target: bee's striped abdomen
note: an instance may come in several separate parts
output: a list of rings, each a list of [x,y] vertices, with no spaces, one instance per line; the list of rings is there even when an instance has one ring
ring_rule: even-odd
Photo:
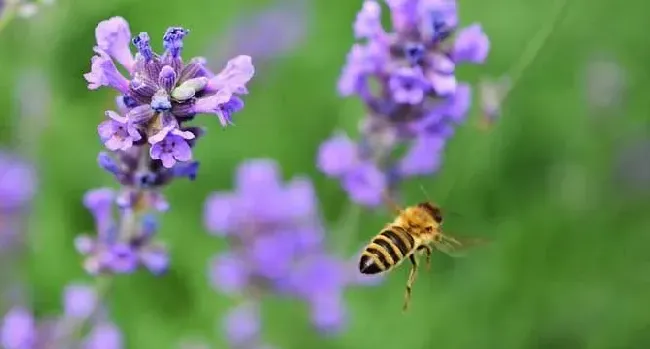
[[[394,225],[380,232],[380,236],[387,238],[399,249],[403,257],[407,257],[406,256],[413,251],[415,243],[413,238],[404,228]]]
[[[368,246],[363,252],[359,262],[359,269],[361,273],[366,274],[376,274],[384,271],[388,269],[390,265],[386,258],[384,253],[379,249],[375,247]]]
[[[373,239],[362,254],[359,264],[359,269],[361,273],[368,274],[376,274],[390,269],[398,264],[402,260],[412,252],[415,243],[413,238],[403,229],[397,226],[391,226],[383,231]]]

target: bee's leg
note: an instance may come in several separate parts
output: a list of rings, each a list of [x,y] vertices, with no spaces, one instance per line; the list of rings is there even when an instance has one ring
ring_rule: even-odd
[[[431,259],[432,253],[433,251],[431,247],[427,245],[423,245],[418,248],[418,251],[423,251],[423,252],[425,255],[425,262],[427,270],[427,271],[430,270],[431,264]]]
[[[409,274],[406,286],[406,289],[404,299],[403,311],[407,310],[409,306],[413,284],[414,284],[417,274],[418,264],[416,259],[413,254],[408,257],[412,265]]]

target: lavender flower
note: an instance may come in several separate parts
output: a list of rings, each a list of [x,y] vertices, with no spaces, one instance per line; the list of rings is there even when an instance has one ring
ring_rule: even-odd
[[[265,64],[290,52],[305,41],[310,14],[313,6],[311,1],[291,0],[289,1],[277,1],[257,12],[248,12],[233,21],[233,25],[211,46],[206,54],[214,64],[221,64],[225,61],[224,57],[228,57],[234,53],[241,52],[256,57],[257,65]]]
[[[323,242],[323,229],[319,215],[314,189],[308,178],[296,177],[284,185],[281,180],[278,165],[271,160],[258,159],[245,162],[238,167],[235,190],[231,192],[218,192],[211,195],[205,203],[205,224],[211,233],[228,239],[233,247],[227,252],[217,256],[211,261],[210,278],[214,286],[223,293],[249,296],[247,302],[234,309],[224,320],[224,327],[231,344],[236,348],[252,348],[262,344],[259,337],[260,324],[258,303],[261,295],[272,293],[301,298],[310,305],[313,324],[321,331],[334,332],[341,330],[345,322],[346,314],[342,299],[343,290],[355,282],[348,271],[353,270],[353,265],[328,253]]]
[[[255,72],[249,56],[238,56],[228,62],[225,68],[217,74],[210,72],[203,59],[197,58],[184,62],[181,56],[184,39],[190,31],[180,27],[170,27],[163,36],[164,53],[160,55],[153,52],[148,34],[143,32],[132,38],[128,23],[121,17],[113,17],[98,24],[95,35],[97,42],[90,72],[84,75],[91,90],[107,85],[120,93],[116,99],[117,111],[106,111],[107,119],[98,125],[99,138],[110,152],[100,152],[98,159],[99,166],[114,176],[121,186],[121,190],[99,189],[88,192],[83,202],[95,218],[97,237],[81,236],[75,241],[78,251],[86,256],[85,269],[93,275],[101,273],[130,273],[143,266],[155,274],[163,273],[169,265],[165,246],[154,240],[157,230],[156,218],[149,211],[165,212],[169,207],[160,190],[177,178],[195,179],[200,164],[193,160],[192,149],[204,132],[203,128],[184,125],[200,113],[214,114],[224,127],[232,123],[233,114],[244,107],[242,96],[248,93],[246,85]],[[130,75],[125,76],[117,69],[116,62]],[[135,57],[130,50],[131,43],[138,49]]]
[[[0,151],[0,251],[7,250],[14,247],[20,234],[22,220],[24,215],[28,209],[36,189],[36,176],[32,165],[17,156],[5,151]]]
[[[340,132],[324,143],[319,150],[318,163],[320,170],[330,177],[338,178],[354,202],[368,206],[375,206],[381,204],[381,195],[385,190],[393,191],[401,180],[410,176],[430,174],[439,168],[446,140],[453,134],[454,126],[463,122],[470,106],[471,93],[470,86],[456,82],[455,67],[462,63],[484,63],[489,49],[489,40],[478,23],[457,31],[458,20],[455,0],[385,0],[391,12],[393,32],[386,31],[381,24],[381,5],[376,0],[365,0],[354,24],[355,37],[364,41],[353,45],[338,83],[338,90],[342,96],[358,96],[366,106],[367,115],[360,125],[361,138],[355,142]],[[396,156],[396,147],[409,146],[406,156],[400,159]],[[448,38],[456,34],[453,42]]]
[[[0,326],[0,346],[5,349],[36,349],[78,347],[85,349],[119,349],[123,348],[120,331],[108,319],[92,288],[82,284],[71,284],[65,289],[63,298],[64,306],[64,314],[56,318],[48,319],[37,319],[27,308],[20,306],[14,306],[3,317]],[[90,325],[90,331],[85,338],[79,338],[79,330],[85,324]]]
[[[96,30],[97,46],[93,47],[96,54],[92,59],[91,71],[84,75],[90,90],[105,86],[115,88],[121,95],[118,99],[118,111],[106,111],[107,120],[99,125],[98,132],[108,150],[125,152],[133,147],[147,148],[152,160],[169,169],[179,162],[186,163],[192,159],[191,147],[202,133],[201,129],[183,125],[199,114],[204,113],[216,115],[223,127],[232,124],[232,113],[243,109],[243,102],[239,96],[247,94],[246,84],[255,73],[250,56],[238,56],[228,62],[224,70],[217,74],[209,72],[203,59],[195,58],[184,64],[182,57],[183,41],[189,31],[180,27],[170,27],[163,36],[164,53],[160,55],[153,52],[148,33],[142,32],[132,39],[128,23],[121,17],[114,17],[99,23]],[[116,67],[116,61],[130,74],[126,78]],[[134,57],[128,47],[132,43],[138,52]]]
[[[6,212],[24,208],[31,200],[35,192],[36,180],[34,170],[32,166],[24,160],[15,155],[5,151],[0,151],[0,211]]]
[[[86,257],[84,264],[85,270],[92,275],[97,275],[101,273],[133,273],[138,267],[143,266],[153,273],[158,274],[164,273],[168,266],[168,259],[166,247],[162,244],[154,240],[158,229],[156,218],[152,215],[146,215],[139,217],[133,216],[133,207],[141,206],[166,208],[167,204],[160,195],[154,192],[144,193],[138,198],[119,197],[116,192],[108,188],[102,188],[89,191],[84,198],[84,204],[93,215],[96,227],[97,237],[93,238],[88,235],[80,235],[75,240],[76,250]],[[125,227],[119,227],[116,223],[114,217],[115,210],[119,212],[119,222]],[[117,205],[122,202],[122,206]]]

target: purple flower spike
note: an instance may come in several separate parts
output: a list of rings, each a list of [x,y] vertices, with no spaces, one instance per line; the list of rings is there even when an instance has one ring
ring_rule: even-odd
[[[354,35],[363,41],[352,45],[338,83],[339,94],[344,97],[356,95],[366,107],[366,118],[360,123],[358,140],[348,142],[339,137],[325,141],[320,149],[317,162],[320,170],[329,176],[337,178],[353,201],[366,206],[379,205],[382,192],[374,192],[388,189],[391,194],[395,193],[400,182],[411,176],[427,175],[438,171],[440,155],[444,149],[444,144],[437,144],[454,134],[454,128],[465,120],[471,104],[471,91],[468,85],[457,82],[456,69],[460,63],[482,63],[486,60],[490,45],[488,38],[478,23],[457,31],[458,21],[456,0],[385,0],[391,13],[392,29],[387,31],[380,23],[381,7],[379,0],[365,0],[354,24]],[[402,161],[398,150],[404,146],[412,149]],[[423,140],[436,140],[435,146],[422,146]],[[430,157],[424,153],[428,148],[433,152]]]
[[[111,189],[104,188],[94,190],[87,193],[84,198],[84,203],[94,216],[97,224],[97,239],[83,234],[75,239],[75,246],[78,252],[85,257],[84,267],[89,274],[96,275],[107,273],[131,273],[142,266],[154,274],[159,275],[167,271],[169,264],[167,249],[155,240],[158,228],[157,220],[153,215],[149,214],[136,218],[131,216],[133,210],[139,206],[146,205],[152,209],[165,210],[169,206],[159,193],[153,192],[140,193],[124,190],[117,195]],[[125,215],[128,219],[129,229],[125,231],[119,229],[124,226]],[[112,214],[118,210],[120,215],[117,220],[121,223],[115,224],[116,219]]]
[[[152,159],[160,159],[164,167],[171,168],[175,165],[177,161],[188,161],[192,159],[192,152],[190,146],[184,138],[170,133],[164,140],[151,146],[150,154]]]
[[[268,159],[256,159],[243,162],[236,171],[235,189],[231,192],[219,192],[211,194],[205,204],[204,218],[207,229],[215,235],[227,238],[232,248],[228,253],[218,255],[210,262],[209,275],[211,284],[220,292],[233,295],[255,295],[261,297],[267,294],[276,294],[298,298],[311,305],[316,300],[337,298],[353,281],[349,275],[357,266],[329,254],[324,243],[324,233],[314,187],[307,177],[296,177],[286,183],[282,181],[280,169],[277,163]],[[257,337],[259,331],[258,314],[253,315],[247,310],[238,308],[225,320],[227,335],[234,346],[243,345],[256,348],[262,345]],[[334,314],[325,314],[320,307],[315,325],[326,331],[335,331],[343,327],[343,304],[339,302]]]
[[[161,55],[156,53],[151,46],[151,38],[147,32],[141,32],[132,38],[128,23],[121,17],[113,17],[99,23],[96,29],[97,45],[94,49],[97,54],[92,58],[91,72],[84,75],[91,90],[106,86],[116,89],[120,95],[117,100],[119,114],[111,111],[107,112],[107,119],[99,125],[98,132],[107,149],[118,154],[113,161],[104,156],[99,164],[125,185],[132,185],[142,178],[133,171],[145,167],[156,174],[153,186],[160,187],[175,177],[173,167],[191,159],[191,150],[196,144],[200,127],[184,125],[197,115],[203,113],[216,115],[223,127],[233,124],[233,115],[244,108],[242,96],[248,93],[247,84],[253,77],[255,70],[250,56],[240,55],[230,60],[223,71],[215,74],[209,70],[204,59],[194,58],[184,63],[180,53],[189,30],[181,27],[170,27],[162,36],[165,52]],[[129,75],[124,77],[113,62],[118,62],[125,67]],[[138,158],[145,151],[149,152],[151,161],[142,161]],[[130,43],[137,51],[135,58],[131,52]],[[147,143],[154,146],[140,151]],[[194,178],[196,174],[184,176]]]
[[[26,307],[15,306],[8,311],[0,321],[0,348],[5,349],[71,348],[98,349],[122,349],[121,335],[117,327],[107,322],[107,314],[98,310],[103,310],[103,305],[94,293],[94,287],[86,285],[72,283],[65,288],[63,300],[65,313],[59,316],[53,316],[35,318]],[[78,326],[89,329],[89,334],[84,338],[79,338]]]

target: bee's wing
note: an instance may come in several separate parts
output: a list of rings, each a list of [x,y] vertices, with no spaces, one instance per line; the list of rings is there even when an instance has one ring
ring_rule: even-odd
[[[449,236],[445,235],[441,235],[442,239],[433,243],[436,248],[442,252],[453,257],[465,257],[467,250],[477,246],[485,245],[485,244],[489,243],[489,240],[482,238],[453,238]]]

